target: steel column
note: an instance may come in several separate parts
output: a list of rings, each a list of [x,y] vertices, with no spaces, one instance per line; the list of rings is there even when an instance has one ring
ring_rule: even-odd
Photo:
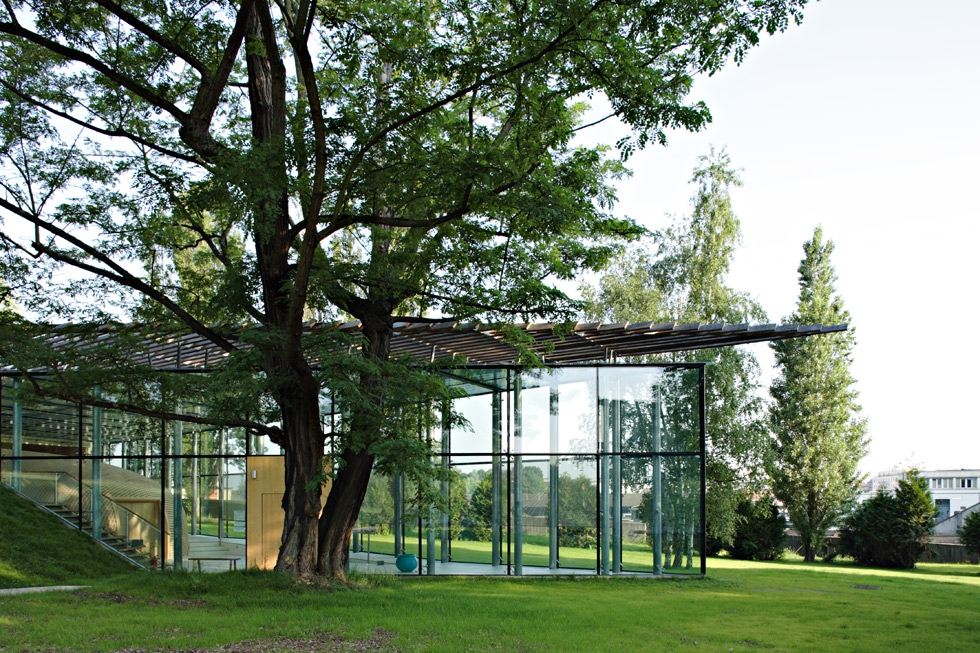
[[[501,544],[502,486],[501,454],[502,448],[502,417],[501,394],[498,390],[492,394],[492,503],[491,531],[492,549],[491,555],[492,559],[492,566],[500,566],[502,560],[501,555]]]
[[[559,391],[557,382],[553,379],[550,387],[549,398],[550,428],[550,450],[552,454],[549,460],[549,505],[548,509],[549,521],[549,568],[553,570],[557,569],[559,565],[559,544],[558,539],[559,527],[559,457],[553,454],[558,451],[559,443]]]
[[[522,453],[522,379],[519,372],[514,377],[513,393],[514,397],[514,482],[513,499],[514,521],[514,575],[523,575],[523,504]]]
[[[11,454],[12,458],[12,466],[11,464],[12,475],[11,484],[12,488],[19,492],[22,490],[22,462],[20,458],[23,453],[23,415],[21,403],[17,395],[21,384],[20,379],[14,379],[13,384],[14,391],[13,408],[13,433],[12,450]]]

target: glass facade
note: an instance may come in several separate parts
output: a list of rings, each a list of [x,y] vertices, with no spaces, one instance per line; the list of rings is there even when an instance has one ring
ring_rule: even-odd
[[[179,421],[162,421],[124,412],[74,404],[58,400],[13,401],[17,378],[3,377],[0,407],[0,472],[4,483],[141,564],[191,566],[195,557],[213,558],[212,563],[244,557],[245,520],[245,460],[247,444],[243,429],[217,429]],[[196,407],[189,406],[184,409],[191,414]]]
[[[440,478],[424,493],[404,476],[372,475],[351,544],[351,566],[393,573],[397,554],[415,554],[419,562],[412,574],[704,574],[704,468],[703,367],[699,365],[610,365],[559,366],[531,371],[486,366],[462,368],[443,373],[458,398],[436,409],[457,419],[435,420],[436,427],[418,436],[430,440]],[[4,377],[0,417],[0,456],[3,482],[144,563],[229,568],[231,561],[266,567],[274,559],[282,522],[274,482],[281,482],[280,448],[241,429],[221,429],[54,401],[14,402],[15,377]],[[323,415],[328,432],[337,415]],[[195,406],[184,406],[183,414],[193,414]]]
[[[533,371],[488,367],[457,370],[447,377],[460,393],[450,409],[464,419],[465,427],[436,429],[428,434],[437,453],[431,464],[444,468],[437,492],[439,502],[419,506],[417,489],[401,477],[372,476],[354,538],[351,563],[362,568],[387,565],[397,554],[414,554],[420,563],[412,573],[423,574],[703,574],[704,492],[703,367],[696,365],[674,366],[580,365]]]

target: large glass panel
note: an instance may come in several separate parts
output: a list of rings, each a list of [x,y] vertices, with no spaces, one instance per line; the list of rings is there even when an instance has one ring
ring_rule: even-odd
[[[600,368],[600,398],[603,411],[603,442],[608,452],[698,452],[700,447],[699,370],[690,368],[614,367]]]
[[[597,432],[596,410],[597,406],[596,371],[595,367],[567,367],[521,373],[522,390],[523,453],[596,453]]]
[[[504,496],[498,480],[495,487],[492,459],[485,457],[467,456],[453,458],[454,479],[451,484],[450,503],[450,560],[454,565],[451,573],[473,573],[473,568],[466,566],[473,563],[493,565],[495,551],[499,565],[502,538],[501,517],[504,513],[503,502]]]
[[[500,394],[488,393],[483,395],[454,399],[453,404],[453,410],[466,421],[464,425],[454,428],[451,435],[451,453],[456,454],[488,454],[494,451],[493,438],[494,414],[494,400],[499,401]]]
[[[597,460],[595,456],[561,457],[558,468],[557,490],[556,494],[557,504],[552,506],[551,511],[556,517],[559,565],[563,569],[597,569],[597,548],[600,544],[597,523]]]
[[[515,458],[512,468],[512,510],[513,514],[512,531],[514,554],[512,561],[517,571],[524,574],[540,572],[549,568],[551,559],[550,514],[549,488],[551,483],[551,468],[548,457],[530,455]]]
[[[623,497],[624,511],[622,517],[623,545],[623,570],[629,572],[650,572],[676,574],[698,574],[701,570],[700,462],[698,456],[652,456],[631,461],[631,481]]]
[[[13,456],[15,451],[25,456],[36,454],[47,456],[77,456],[79,452],[78,409],[76,405],[58,400],[45,400],[29,397],[22,401],[14,401],[14,380],[3,378],[2,411],[0,415],[0,444],[6,456]]]

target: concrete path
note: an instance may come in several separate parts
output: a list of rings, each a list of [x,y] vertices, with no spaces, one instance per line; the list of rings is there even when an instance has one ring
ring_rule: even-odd
[[[0,596],[9,595],[14,595],[53,591],[74,591],[83,588],[87,586],[45,586],[43,587],[30,587],[20,588],[0,589]]]

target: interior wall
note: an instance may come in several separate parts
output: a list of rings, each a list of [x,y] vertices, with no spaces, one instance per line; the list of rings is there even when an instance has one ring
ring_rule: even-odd
[[[249,456],[246,460],[246,516],[247,520],[246,535],[246,566],[262,569],[273,569],[277,560],[284,520],[284,513],[281,503],[285,488],[283,456]],[[329,479],[321,496],[321,509],[325,504],[330,488]]]

